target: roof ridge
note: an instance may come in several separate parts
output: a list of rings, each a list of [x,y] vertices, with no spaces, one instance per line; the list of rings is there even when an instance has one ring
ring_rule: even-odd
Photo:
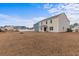
[[[47,19],[51,18],[64,14],[65,16],[65,13],[61,13],[50,17],[48,17],[38,22],[36,23],[38,23]]]

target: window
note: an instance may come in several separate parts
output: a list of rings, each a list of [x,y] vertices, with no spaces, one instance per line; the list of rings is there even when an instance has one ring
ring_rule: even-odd
[[[42,26],[41,29],[42,31]]]
[[[64,31],[64,26],[63,29]]]
[[[50,20],[50,23],[52,23],[52,20]]]
[[[53,27],[50,27],[50,30],[53,30]]]
[[[41,24],[42,26],[42,21]]]
[[[46,23],[47,25],[47,20]]]

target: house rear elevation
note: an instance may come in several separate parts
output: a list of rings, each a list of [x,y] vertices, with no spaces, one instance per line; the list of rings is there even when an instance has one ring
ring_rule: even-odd
[[[34,30],[40,32],[66,32],[68,28],[70,28],[69,24],[70,26],[70,22],[65,14],[66,13],[64,13],[54,16],[50,17],[39,22],[35,24],[34,25]]]

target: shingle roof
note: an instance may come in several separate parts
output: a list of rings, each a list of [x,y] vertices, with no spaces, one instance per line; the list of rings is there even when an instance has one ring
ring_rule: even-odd
[[[42,21],[46,20],[50,20],[49,19],[51,20],[51,18],[54,18],[59,16],[60,15],[65,15],[67,17],[65,13],[63,13],[53,16],[47,18],[40,21],[35,24],[37,24]],[[70,22],[69,19],[68,21]]]

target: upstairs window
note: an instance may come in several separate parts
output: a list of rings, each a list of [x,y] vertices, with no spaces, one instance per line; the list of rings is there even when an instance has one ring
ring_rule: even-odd
[[[42,21],[41,24],[42,26]]]
[[[46,23],[47,25],[47,20]]]
[[[52,23],[52,20],[50,20],[50,23]]]

